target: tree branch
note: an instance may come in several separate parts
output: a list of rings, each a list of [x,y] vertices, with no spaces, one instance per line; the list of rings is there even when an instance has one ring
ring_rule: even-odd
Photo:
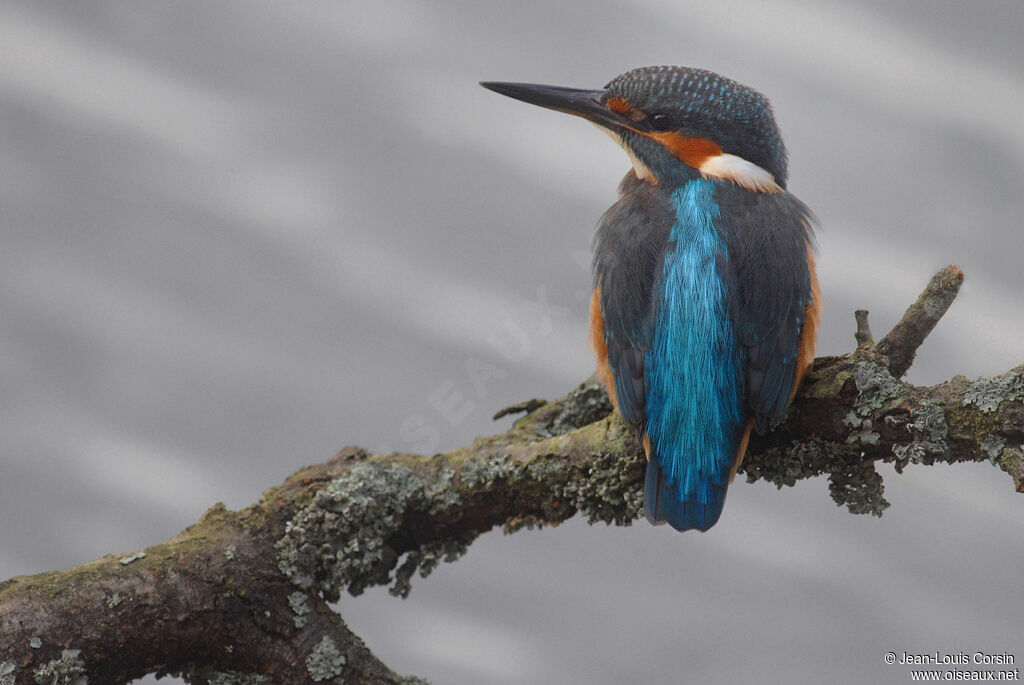
[[[394,595],[406,595],[415,572],[426,577],[439,562],[456,560],[479,534],[499,525],[508,530],[558,523],[580,512],[589,520],[626,525],[641,515],[644,460],[629,428],[615,415],[601,387],[589,381],[556,402],[525,403],[513,409],[530,411],[505,433],[476,440],[472,445],[431,457],[402,454],[372,455],[350,447],[324,463],[301,470],[247,509],[232,512],[218,504],[176,538],[144,550],[145,555],[110,556],[67,570],[0,582],[0,685],[42,682],[125,682],[148,673],[182,673],[193,683],[419,682],[401,678],[376,659],[328,606],[345,590],[355,595],[374,584],[389,584]],[[963,275],[954,266],[940,273],[894,329],[876,347],[871,344],[865,314],[858,317],[857,352],[818,359],[785,419],[770,434],[753,437],[743,470],[749,482],[764,479],[780,486],[827,473],[832,497],[853,512],[880,515],[887,506],[875,461],[894,462],[898,473],[909,464],[988,460],[1011,475],[1018,491],[1024,491],[1024,364],[993,378],[971,381],[959,376],[931,387],[914,386],[899,380],[919,346],[954,297]]]
[[[881,340],[875,348],[876,353],[893,376],[897,378],[902,377],[911,366],[917,350],[927,337],[955,299],[964,278],[962,270],[957,265],[950,265],[933,277],[925,290],[914,304],[910,306],[899,323]]]

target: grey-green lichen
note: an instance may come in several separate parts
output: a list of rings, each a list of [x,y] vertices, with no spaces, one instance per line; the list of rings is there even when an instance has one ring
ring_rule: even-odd
[[[219,671],[204,667],[183,675],[184,680],[191,685],[270,685],[273,681],[266,675],[233,671]]]
[[[208,681],[209,685],[270,685],[271,681],[270,677],[264,675],[247,673],[232,671],[222,671],[214,674]]]
[[[393,586],[388,591],[393,595],[406,598],[411,590],[411,577],[418,571],[421,578],[426,578],[438,565],[442,561],[451,562],[456,560],[467,552],[471,539],[464,540],[443,540],[422,545],[418,550],[407,553],[405,560],[396,570]]]
[[[898,397],[901,391],[900,384],[884,366],[872,361],[861,361],[857,365],[854,377],[858,392],[858,396],[854,404],[858,414],[862,416],[869,416],[874,412],[881,409],[890,401]]]
[[[288,601],[294,615],[293,621],[296,628],[303,628],[307,620],[306,616],[312,611],[308,601],[308,596],[302,592],[297,591],[289,594]]]
[[[856,445],[877,445],[882,435],[872,430],[872,421],[869,419],[865,419],[859,423],[859,430],[851,430],[848,435],[846,440],[847,444]]]
[[[816,436],[785,449],[777,447],[771,448],[760,454],[748,455],[742,466],[747,482],[752,483],[762,479],[772,483],[780,489],[784,486],[794,486],[799,480],[821,474],[829,470],[833,463],[840,463],[849,453],[860,452],[852,447],[839,447]]]
[[[109,608],[113,608],[121,604],[123,599],[119,592],[115,591],[106,596],[106,603]]]
[[[30,648],[35,649],[39,649],[43,647],[43,642],[41,638],[36,636],[29,639],[29,644]]]
[[[544,481],[552,476],[562,473],[567,467],[563,461],[541,458],[537,458],[526,467],[526,473],[529,478],[539,481]]]
[[[976,405],[984,413],[989,413],[997,410],[1003,402],[1024,400],[1024,375],[1009,373],[995,378],[980,378],[973,381],[967,389],[964,395],[964,403]]]
[[[226,547],[224,553],[225,558],[230,561],[235,559],[237,550],[236,545],[232,544]]]
[[[996,461],[1006,444],[1005,440],[1002,436],[996,435],[990,435],[983,440],[980,444],[980,448],[988,457],[991,463],[996,464]]]
[[[565,499],[570,506],[584,515],[589,523],[601,522],[626,526],[643,515],[643,504],[642,485],[644,478],[644,461],[637,455],[613,452],[597,452],[577,477],[567,478],[563,485],[555,487],[556,496]]]
[[[829,488],[831,497],[840,506],[845,505],[852,514],[872,514],[880,517],[885,509],[891,505],[883,498],[884,488],[883,480],[871,461],[846,463],[844,468],[838,468],[832,471],[829,478]]]
[[[851,428],[846,440],[846,444],[857,445],[875,445],[879,443],[880,439],[880,434],[872,430],[873,425],[870,419],[862,418],[851,410],[844,419],[843,423]]]
[[[461,481],[472,488],[480,486],[489,486],[498,480],[509,478],[514,472],[515,466],[507,456],[494,454],[484,459],[473,458],[466,461],[460,473]]]
[[[88,679],[85,673],[85,665],[78,649],[64,649],[59,659],[54,659],[39,667],[34,672],[34,681],[40,685],[87,685]]]
[[[600,384],[595,382],[587,382],[581,384],[575,389],[569,392],[565,399],[561,402],[561,411],[554,420],[550,429],[550,434],[555,435],[563,434],[592,423],[603,418],[614,410],[606,392]]]
[[[923,399],[920,404],[911,411],[910,419],[905,425],[912,438],[911,442],[904,444],[896,444],[892,447],[895,458],[895,468],[898,473],[902,473],[903,468],[910,463],[932,464],[937,459],[941,460],[948,455],[949,448],[946,440],[949,430],[943,409],[936,403]]]
[[[446,468],[439,471],[434,482],[425,486],[425,496],[429,504],[427,514],[434,515],[450,510],[458,506],[461,500],[457,490],[453,485],[455,480],[455,471]]]
[[[798,480],[828,473],[830,494],[838,505],[846,506],[851,513],[868,513],[879,515],[890,504],[884,499],[882,478],[875,470],[872,461],[863,459],[858,445],[839,445],[813,437],[785,449],[775,447],[747,458],[743,466],[748,483],[763,479],[773,483],[778,487],[795,485]]]
[[[328,484],[287,524],[285,536],[276,544],[279,567],[301,590],[317,589],[329,601],[338,601],[342,589],[358,596],[367,586],[390,583],[392,570],[398,564],[399,554],[386,543],[403,525],[407,516],[417,512],[435,514],[457,507],[461,500],[452,484],[456,474],[444,469],[433,482],[428,482],[402,464],[371,462],[357,463],[344,475]],[[442,559],[452,559],[465,551],[468,541],[446,541],[409,553],[399,571],[392,592],[403,596],[408,593],[408,580],[417,569],[425,576]],[[507,472],[508,466],[497,468],[496,463],[483,465],[472,473],[479,479],[494,478]]]
[[[325,635],[322,639],[313,649],[305,661],[307,671],[311,679],[315,682],[322,682],[340,676],[346,662],[345,656],[340,652],[332,639]],[[334,682],[342,682],[338,680]]]
[[[15,663],[5,661],[0,663],[0,685],[15,685],[17,668]]]

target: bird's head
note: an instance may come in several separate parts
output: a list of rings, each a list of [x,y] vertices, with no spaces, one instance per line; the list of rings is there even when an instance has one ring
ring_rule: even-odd
[[[709,71],[683,67],[658,66],[634,69],[618,76],[599,91],[520,83],[482,82],[483,87],[519,100],[582,117],[596,124],[614,138],[629,154],[637,176],[657,184],[678,185],[699,175],[729,180],[756,192],[774,192],[786,186],[786,152],[768,100],[757,91]]]

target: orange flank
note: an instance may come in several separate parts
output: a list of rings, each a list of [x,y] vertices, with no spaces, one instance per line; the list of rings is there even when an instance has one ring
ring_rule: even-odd
[[[667,131],[665,132],[652,132],[643,134],[660,143],[676,157],[688,165],[699,169],[706,160],[722,155],[722,150],[717,144],[708,139],[697,137],[688,137],[676,131]]]
[[[794,397],[805,375],[811,367],[814,361],[817,334],[823,305],[817,276],[813,251],[809,243],[807,244],[808,268],[811,280],[812,300],[806,307],[805,322],[801,338],[800,349],[798,356],[796,372],[790,400]]]
[[[612,403],[617,411],[618,406],[613,375],[608,362],[608,353],[604,338],[603,318],[600,301],[601,297],[601,290],[598,286],[592,292],[590,308],[590,341],[597,358],[597,365],[596,374],[599,380],[605,388]]]
[[[738,470],[742,463],[748,447],[750,435],[755,424],[755,420],[752,416],[748,421],[743,431],[742,436],[734,457],[734,462],[731,468],[728,483],[732,483]]]

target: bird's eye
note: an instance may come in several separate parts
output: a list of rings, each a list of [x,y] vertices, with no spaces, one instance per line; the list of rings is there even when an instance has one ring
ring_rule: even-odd
[[[657,131],[666,131],[675,127],[675,123],[673,117],[669,114],[665,113],[654,113],[649,116],[649,122],[652,128]]]

